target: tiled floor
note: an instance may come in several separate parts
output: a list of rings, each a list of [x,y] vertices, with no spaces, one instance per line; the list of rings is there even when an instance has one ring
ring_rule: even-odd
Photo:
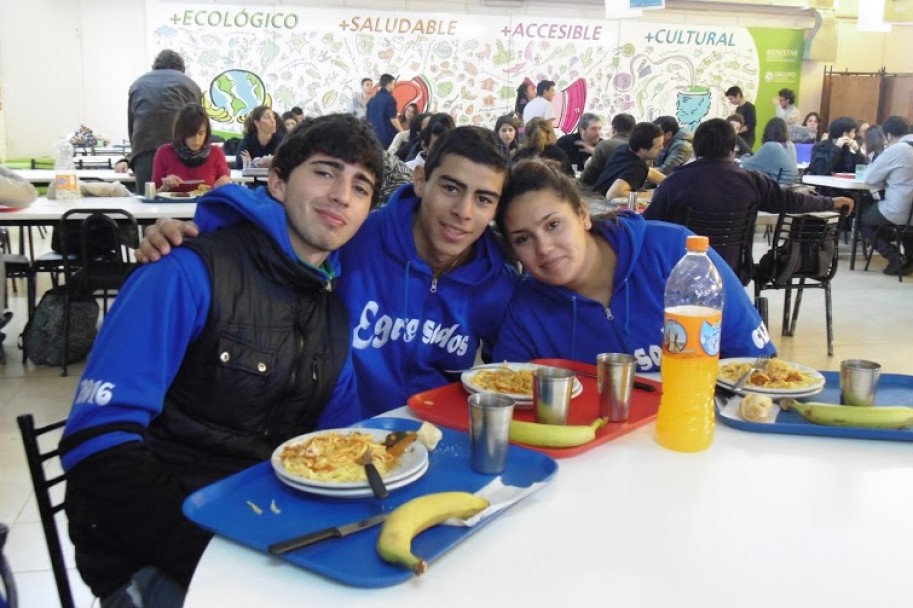
[[[842,358],[866,358],[881,362],[885,372],[913,374],[913,276],[901,283],[881,273],[883,260],[873,261],[873,270],[850,272],[846,263],[847,253],[843,250],[841,266],[834,283],[835,355],[827,358],[826,350],[823,293],[816,290],[805,295],[795,337],[786,339],[778,335],[783,295],[769,291],[771,331],[781,357],[825,370],[836,370]],[[65,417],[83,366],[72,365],[69,377],[61,378],[58,369],[23,366],[13,340],[8,338],[5,345],[8,363],[0,369],[0,520],[12,525],[6,553],[16,576],[22,605],[33,608],[57,606],[56,592],[15,419],[21,413],[33,413],[39,425]],[[21,295],[11,295],[11,307],[16,317],[6,332],[8,336],[18,335],[24,323],[24,299]],[[70,572],[78,606],[89,607],[94,601],[74,570]],[[756,245],[756,260],[767,247],[759,236]],[[67,561],[72,569],[72,549],[67,542]],[[59,528],[65,532],[65,524],[61,519]],[[48,287],[39,284],[39,293]]]

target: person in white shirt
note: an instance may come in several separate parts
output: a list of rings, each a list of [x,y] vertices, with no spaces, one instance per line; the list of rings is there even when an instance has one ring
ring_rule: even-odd
[[[775,107],[775,112],[777,117],[781,118],[786,122],[787,126],[794,126],[799,124],[800,116],[799,110],[795,104],[795,93],[791,89],[783,88],[778,92],[778,96],[773,98],[773,103]]]
[[[554,128],[556,116],[552,101],[556,94],[556,86],[554,81],[546,80],[541,80],[537,86],[537,97],[527,103],[523,111],[523,123],[525,124],[534,118],[542,118],[549,122]]]
[[[875,205],[871,205],[862,212],[862,233],[867,242],[873,242],[878,225],[905,225],[909,222],[913,205],[913,137],[908,120],[900,116],[890,116],[882,125],[887,147],[868,167],[865,174],[865,181],[868,185],[884,190],[883,198]],[[907,235],[902,239],[903,251],[899,250],[893,243],[883,240],[878,241],[874,249],[889,262],[883,273],[891,275],[907,275],[913,273],[913,236]]]

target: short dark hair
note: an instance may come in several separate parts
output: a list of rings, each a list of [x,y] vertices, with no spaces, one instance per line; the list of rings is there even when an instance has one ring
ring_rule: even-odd
[[[296,116],[304,116],[304,112],[302,108],[298,106],[295,106],[290,109],[290,113]]]
[[[777,117],[773,117],[766,123],[762,136],[762,142],[766,143],[770,141],[776,142],[784,145],[789,139],[788,128],[784,119]]]
[[[724,95],[727,97],[734,96],[742,96],[743,93],[740,87],[736,86],[731,86],[726,90]]]
[[[857,128],[857,123],[852,117],[842,116],[832,121],[828,128],[828,137],[834,142],[844,134]]]
[[[432,114],[428,123],[420,132],[420,139],[426,150],[428,150],[431,144],[431,137],[435,136],[439,137],[455,127],[455,123],[451,115],[443,112]]]
[[[544,160],[540,158],[531,158],[519,162],[512,167],[508,183],[502,195],[495,219],[499,232],[507,239],[508,235],[504,221],[506,213],[512,202],[522,195],[528,192],[537,192],[547,190],[554,192],[558,199],[566,202],[578,213],[584,206],[584,202],[572,179],[563,173],[560,163],[552,160]]]
[[[381,75],[378,84],[380,88],[384,88],[395,80],[395,77],[386,73]]]
[[[550,89],[556,86],[555,82],[550,80],[541,80],[537,85],[537,96],[542,96]]]
[[[676,118],[671,116],[665,115],[667,116],[661,116],[654,119],[653,123],[659,126],[663,133],[670,133],[674,135],[679,131],[680,127]]]
[[[208,115],[203,107],[197,103],[188,103],[179,110],[174,120],[172,132],[173,142],[176,144],[183,144],[187,138],[196,135],[201,125],[205,124],[206,128],[206,142],[209,143],[211,139],[211,126]]]
[[[373,79],[369,77],[365,77],[361,79],[360,84],[363,85],[367,82],[373,82]]]
[[[909,122],[905,117],[895,115],[887,118],[882,125],[882,129],[885,135],[891,135],[897,138],[910,134],[910,127]]]
[[[783,88],[778,91],[778,96],[781,97],[787,101],[787,103],[791,105],[795,103],[795,94],[793,90],[787,88]]]
[[[737,138],[735,131],[728,122],[720,118],[715,118],[702,122],[696,129],[693,140],[693,148],[696,157],[722,159],[730,157],[735,149]]]
[[[459,156],[477,164],[492,168],[498,172],[508,172],[509,158],[501,146],[499,138],[492,130],[473,126],[461,126],[450,130],[440,136],[428,154],[424,167],[425,178],[429,178],[447,155]]]
[[[173,69],[181,72],[185,72],[185,64],[181,55],[174,51],[169,49],[166,49],[159,52],[154,61],[152,67],[153,70],[168,69]]]
[[[375,205],[379,198],[384,176],[384,152],[370,124],[350,114],[330,114],[324,116],[306,119],[287,135],[277,149],[273,159],[272,168],[283,181],[287,181],[294,170],[316,153],[324,154],[351,164],[360,164],[369,172],[374,174],[376,181],[372,199]]]
[[[641,149],[645,149],[650,150],[653,146],[653,142],[657,137],[661,137],[663,134],[659,126],[650,122],[640,122],[635,125],[631,132],[629,139],[629,146],[632,151],[636,152]]]
[[[619,113],[612,118],[611,125],[612,129],[617,133],[623,135],[628,135],[633,129],[636,123],[636,119],[631,114],[625,113]]]
[[[744,117],[739,114],[732,114],[726,117],[726,122],[735,122],[740,123],[738,124],[742,126],[745,124]]]
[[[597,115],[593,113],[585,113],[581,115],[578,125],[578,129],[582,129],[584,130],[590,126],[594,122],[602,122],[602,119]]]

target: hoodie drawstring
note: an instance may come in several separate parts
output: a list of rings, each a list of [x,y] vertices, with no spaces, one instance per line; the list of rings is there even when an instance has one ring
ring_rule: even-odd
[[[407,260],[404,269],[404,278],[403,285],[404,289],[403,294],[403,309],[401,313],[401,319],[408,319],[408,305],[409,283],[409,277],[411,269],[411,260]]]

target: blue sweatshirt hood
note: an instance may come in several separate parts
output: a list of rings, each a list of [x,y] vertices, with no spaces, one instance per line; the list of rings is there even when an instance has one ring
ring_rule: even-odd
[[[212,190],[201,198],[197,206],[194,220],[203,233],[234,225],[244,221],[250,221],[268,233],[291,259],[300,260],[291,243],[288,230],[288,221],[284,205],[270,195],[267,187],[260,187],[254,190],[235,184],[230,184]],[[341,270],[336,252],[331,252],[327,259],[335,275],[339,276]]]

